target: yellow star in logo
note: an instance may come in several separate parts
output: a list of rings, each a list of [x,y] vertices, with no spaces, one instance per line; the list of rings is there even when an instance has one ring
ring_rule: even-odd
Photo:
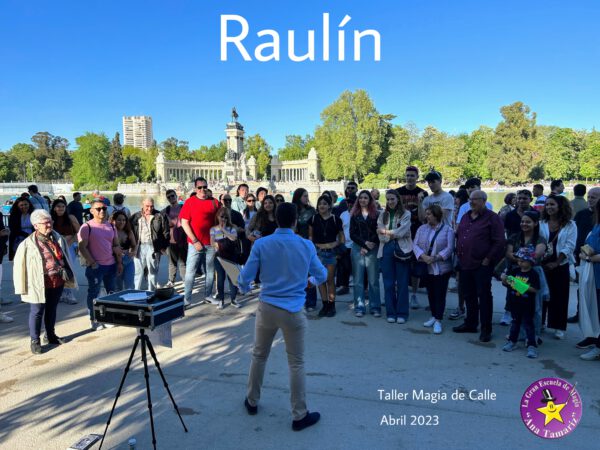
[[[562,409],[566,406],[566,403],[560,404],[554,404],[553,402],[549,401],[545,407],[537,408],[537,411],[545,415],[545,421],[544,426],[548,425],[551,420],[556,420],[562,423],[564,423],[560,413]]]

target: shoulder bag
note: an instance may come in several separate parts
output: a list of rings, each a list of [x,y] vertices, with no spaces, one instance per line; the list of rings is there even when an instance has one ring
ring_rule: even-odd
[[[412,274],[414,277],[421,278],[425,277],[428,273],[428,264],[422,261],[417,261],[413,268],[413,272]],[[426,254],[430,256],[432,252],[434,244],[438,235],[444,227],[445,225],[442,223],[439,229],[435,233],[433,237],[428,250]]]

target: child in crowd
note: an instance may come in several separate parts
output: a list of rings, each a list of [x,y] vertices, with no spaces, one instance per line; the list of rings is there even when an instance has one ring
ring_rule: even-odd
[[[536,294],[540,287],[540,282],[539,275],[532,268],[535,262],[535,256],[526,248],[522,248],[514,255],[517,259],[518,266],[509,271],[508,275],[502,274],[502,281],[509,291],[508,299],[509,303],[509,309],[512,315],[512,320],[508,342],[504,345],[503,350],[507,352],[513,351],[516,347],[520,329],[522,323],[525,329],[527,337],[527,358],[537,358],[538,355],[534,325],[534,319],[536,304]]]

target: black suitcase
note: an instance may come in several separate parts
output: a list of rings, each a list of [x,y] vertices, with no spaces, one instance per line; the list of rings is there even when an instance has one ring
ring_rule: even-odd
[[[128,290],[124,290],[95,299],[93,303],[94,317],[97,322],[101,323],[139,328],[143,328],[152,330],[156,327],[179,318],[184,317],[184,299],[183,295],[177,294],[166,300],[153,300],[153,292],[148,291]],[[120,295],[131,293],[147,293],[147,299],[138,301],[124,301]]]

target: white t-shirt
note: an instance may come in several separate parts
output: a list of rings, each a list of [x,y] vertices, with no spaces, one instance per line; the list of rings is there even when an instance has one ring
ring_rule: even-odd
[[[349,211],[345,210],[340,216],[340,221],[341,219],[342,223],[345,239],[345,245],[348,249],[352,247],[352,242],[350,238],[350,221],[351,217]]]
[[[440,206],[444,212],[444,222],[447,226],[452,227],[452,223],[454,207],[454,199],[451,194],[443,191],[437,194],[431,194],[424,198],[422,205],[423,210],[432,205],[436,204]]]
[[[470,203],[468,202],[460,206],[457,216],[457,222],[456,220],[457,225],[459,224],[462,218],[470,209]],[[490,210],[491,211],[493,211],[493,205],[489,202],[486,201],[486,208]]]

